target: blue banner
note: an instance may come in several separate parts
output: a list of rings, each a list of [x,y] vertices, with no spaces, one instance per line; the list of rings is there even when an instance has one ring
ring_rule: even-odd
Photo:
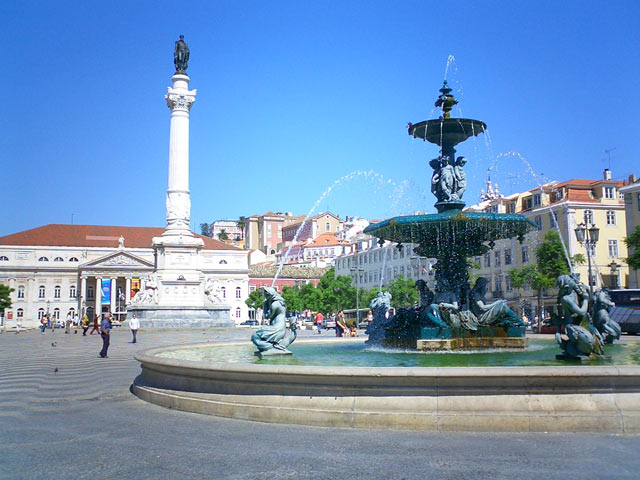
[[[111,279],[106,279],[108,280],[103,279],[102,281],[101,290],[101,304],[110,304],[111,298]]]

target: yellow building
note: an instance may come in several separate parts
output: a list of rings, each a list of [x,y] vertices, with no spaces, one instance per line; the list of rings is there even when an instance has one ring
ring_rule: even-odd
[[[577,242],[575,230],[578,225],[585,222],[596,225],[599,229],[599,240],[590,252],[592,257],[591,284],[596,288],[602,286],[614,288],[626,287],[629,283],[628,268],[624,260],[628,254],[624,240],[627,234],[624,201],[618,192],[627,182],[612,180],[610,171],[606,169],[602,180],[591,180],[575,179],[559,183],[551,182],[523,193],[514,194],[507,197],[496,195],[485,196],[484,201],[468,209],[474,211],[485,211],[497,213],[521,213],[538,225],[539,230],[526,235],[522,244],[516,239],[501,240],[483,257],[474,257],[474,262],[481,267],[472,271],[474,276],[483,276],[489,278],[493,298],[504,298],[513,302],[534,303],[538,292],[528,289],[518,291],[512,288],[509,273],[512,269],[536,263],[535,249],[550,229],[556,230],[562,238],[567,258],[580,254],[587,260],[586,246]],[[581,265],[574,265],[574,270],[585,284],[589,278],[587,261]],[[545,305],[555,305],[555,292],[545,292]],[[489,184],[488,192],[492,191]]]
[[[630,236],[640,224],[640,182],[633,175],[630,179],[630,184],[620,189],[620,193],[624,195],[626,220],[627,236]],[[631,269],[629,275],[628,288],[640,288],[640,271]],[[635,252],[630,248],[628,253],[630,255]]]

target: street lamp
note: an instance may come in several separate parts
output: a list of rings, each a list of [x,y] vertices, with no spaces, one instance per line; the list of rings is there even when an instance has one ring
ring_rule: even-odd
[[[613,276],[613,288],[615,289],[619,288],[619,277],[618,275],[619,267],[622,266],[613,260],[610,264],[607,265],[609,266],[611,273],[612,278]]]
[[[592,265],[592,251],[599,239],[599,229],[595,224],[591,223],[585,213],[584,222],[578,225],[577,226],[574,231],[577,239],[580,244],[585,244],[587,253],[588,265],[588,284],[591,297],[593,297]]]
[[[364,272],[364,267],[351,267],[350,272],[354,275],[354,279],[356,288],[356,328],[358,328],[360,324],[359,301],[359,284],[358,277],[359,279],[359,274]]]

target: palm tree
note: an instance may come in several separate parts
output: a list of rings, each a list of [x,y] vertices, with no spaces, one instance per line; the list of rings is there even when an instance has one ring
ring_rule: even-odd
[[[222,230],[218,233],[218,237],[220,241],[224,241],[228,240],[229,237],[225,229],[220,229]]]

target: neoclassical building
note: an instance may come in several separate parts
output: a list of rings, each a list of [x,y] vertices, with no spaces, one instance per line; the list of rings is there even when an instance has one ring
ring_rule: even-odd
[[[87,313],[90,318],[98,312],[110,312],[120,319],[125,319],[127,309],[136,292],[144,288],[145,282],[154,271],[155,262],[152,238],[162,235],[164,228],[52,224],[0,237],[0,283],[15,289],[11,297],[13,306],[4,313],[10,328],[18,317],[24,326],[35,326],[47,311],[55,318],[65,318],[68,313]],[[201,269],[207,280],[211,279],[217,282],[219,295],[230,308],[230,315],[236,324],[248,318],[248,307],[244,304],[249,292],[247,252],[214,239],[197,235],[205,244],[199,253]]]

